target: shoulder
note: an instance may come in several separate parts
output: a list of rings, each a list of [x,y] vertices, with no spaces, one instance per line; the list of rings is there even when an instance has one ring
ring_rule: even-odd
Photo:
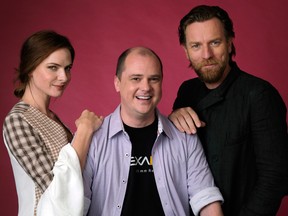
[[[12,108],[9,113],[8,116],[11,115],[16,114],[20,115],[18,114],[22,114],[25,113],[29,108],[31,106],[21,101],[17,103],[12,107]]]
[[[269,82],[261,78],[246,72],[242,70],[238,67],[236,63],[232,67],[232,74],[234,74],[237,76],[236,83],[243,86],[245,88],[249,89],[249,90],[253,89],[262,88],[274,88]]]
[[[269,82],[263,79],[247,73],[242,71],[237,81],[240,86],[244,92],[245,92],[251,96],[260,94],[261,93],[266,92],[270,94],[279,95],[278,90]]]
[[[272,85],[269,82],[261,78],[256,76],[243,71],[240,72],[239,80],[243,82],[245,81],[246,82],[252,83],[260,85]]]
[[[236,97],[240,100],[244,100],[250,103],[251,104],[258,106],[273,106],[278,109],[280,108],[284,110],[285,110],[285,104],[280,94],[276,88],[269,82],[261,78],[240,70],[239,69],[237,78],[233,83],[229,91],[231,93],[231,97]]]
[[[181,86],[182,88],[187,87],[194,87],[195,85],[198,86],[202,84],[203,84],[198,77],[190,79],[189,79],[182,82]]]
[[[190,143],[191,141],[196,142],[194,141],[198,142],[198,137],[197,135],[193,135],[187,134],[183,132],[180,132],[176,127],[168,118],[168,117],[161,115],[163,114],[158,113],[158,116],[160,123],[158,127],[158,129],[162,130],[165,134],[170,140],[179,141],[182,143]]]
[[[98,130],[94,133],[93,140],[97,140],[102,139],[111,138],[115,135],[120,131],[122,131],[123,127],[122,121],[120,115],[120,111],[118,107],[114,112],[105,117],[102,124]]]
[[[260,89],[275,89],[269,82],[261,78],[246,72],[239,68],[237,64],[234,61],[233,64],[231,66],[231,74],[230,78],[231,77],[237,78],[235,80],[235,82],[233,82],[233,86],[235,86],[243,89],[243,91],[247,90],[248,91]]]
[[[9,123],[23,120],[23,116],[25,112],[29,109],[30,106],[27,104],[23,102],[18,102],[18,103],[14,105],[12,109],[10,111],[5,118],[4,123],[5,124]]]
[[[197,154],[198,154],[202,147],[201,143],[197,135],[195,134],[193,135],[184,133],[179,131],[168,118],[158,118],[160,119],[162,124],[163,124],[163,131],[159,130],[160,134],[160,138],[159,140],[161,143],[161,147],[166,154],[171,155],[174,159],[178,157],[177,161],[180,157],[181,158],[186,161],[187,159],[191,157],[188,155]]]

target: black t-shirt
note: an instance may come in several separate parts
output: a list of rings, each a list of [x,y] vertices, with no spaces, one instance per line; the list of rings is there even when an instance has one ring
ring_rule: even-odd
[[[165,215],[163,211],[154,176],[153,169],[153,165],[151,153],[157,134],[158,122],[156,118],[155,121],[150,125],[143,128],[133,128],[128,126],[124,124],[125,129],[129,136],[132,144],[132,153],[128,183],[125,198],[121,215],[124,216],[143,216],[158,216]]]

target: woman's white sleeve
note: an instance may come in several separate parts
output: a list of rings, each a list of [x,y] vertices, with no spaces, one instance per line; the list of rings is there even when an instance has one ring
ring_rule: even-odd
[[[61,149],[61,150],[57,161],[54,166],[53,171],[54,176],[52,181],[41,197],[39,203],[37,207],[37,216],[74,216],[78,216],[83,215],[84,198],[84,193],[82,175],[80,164],[78,157],[73,147],[69,143]]]

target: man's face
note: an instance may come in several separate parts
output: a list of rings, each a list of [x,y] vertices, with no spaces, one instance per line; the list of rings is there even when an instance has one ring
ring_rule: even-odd
[[[121,100],[121,116],[123,121],[127,124],[136,127],[130,122],[135,122],[140,120],[145,126],[145,122],[150,123],[154,120],[155,116],[155,109],[162,96],[162,74],[160,64],[158,60],[155,56],[147,55],[140,55],[134,49],[127,57],[124,64],[125,64],[124,69],[121,76],[121,79],[115,78],[114,82],[116,91],[120,92]]]
[[[224,28],[222,24],[218,18],[214,18],[203,22],[195,22],[187,26],[185,33],[186,37],[186,44],[184,47],[187,57],[191,64],[191,66],[195,71],[201,80],[205,83],[208,88],[215,88],[220,85],[225,78],[228,73],[230,69],[229,64],[229,54],[231,51],[232,44],[232,40],[227,40],[224,33]]]

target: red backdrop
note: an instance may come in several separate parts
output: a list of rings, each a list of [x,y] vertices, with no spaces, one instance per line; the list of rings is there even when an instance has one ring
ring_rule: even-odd
[[[177,29],[179,21],[190,9],[198,4],[217,4],[229,12],[234,22],[236,37],[235,42],[237,54],[236,61],[243,70],[270,81],[279,91],[287,106],[288,100],[287,70],[285,61],[288,48],[288,29],[286,17],[288,2],[284,0],[271,1],[249,0],[236,1],[226,0],[179,1],[173,0],[144,0],[140,1],[132,0],[63,0],[21,1],[11,0],[7,1],[3,0],[0,4],[1,43],[0,56],[1,61],[0,124],[17,99],[13,95],[13,88],[14,68],[18,66],[19,52],[22,43],[27,36],[36,31],[43,29],[53,29],[70,38],[76,50],[76,58],[72,72],[72,80],[63,97],[52,102],[51,107],[71,129],[75,130],[74,122],[84,108],[88,108],[99,114],[106,115],[114,110],[120,99],[114,90],[113,81],[118,55],[125,49],[132,46],[143,45],[151,48],[158,53],[163,62],[164,70],[163,97],[159,107],[164,114],[169,114],[179,86],[182,81],[195,76],[194,72],[187,68],[188,64],[183,51],[178,42]],[[0,207],[1,215],[17,215],[17,199],[13,175],[9,158],[2,139],[0,139],[0,184],[1,190]],[[283,201],[277,216],[288,216],[288,197]]]

